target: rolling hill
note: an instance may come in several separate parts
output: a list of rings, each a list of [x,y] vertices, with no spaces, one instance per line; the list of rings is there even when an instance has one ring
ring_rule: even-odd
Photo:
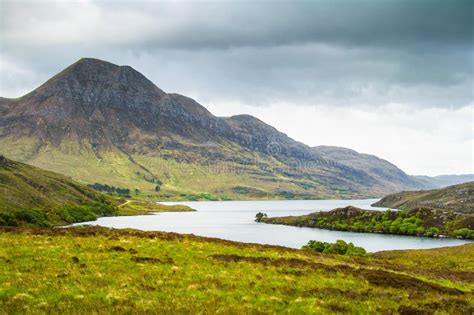
[[[182,95],[166,93],[134,69],[91,58],[84,58],[70,66],[30,93],[15,99],[0,98],[0,152],[10,158],[69,176],[83,183],[101,183],[138,190],[143,194],[163,198],[207,199],[300,198],[340,198],[373,197],[398,191],[427,187],[425,182],[410,176],[387,162],[374,158],[378,166],[350,162],[319,148],[314,149],[294,140],[258,119],[248,115],[217,117],[195,101]]]
[[[474,182],[462,183],[464,184],[455,185],[440,189],[416,191],[405,191],[386,196],[372,205],[374,206],[409,209],[426,207],[453,211],[463,213],[474,214]]]
[[[80,184],[62,175],[10,160],[0,155],[0,189],[2,193],[0,200],[0,225],[25,225],[45,226],[92,220],[100,216],[112,215],[117,213],[116,205],[120,202]]]

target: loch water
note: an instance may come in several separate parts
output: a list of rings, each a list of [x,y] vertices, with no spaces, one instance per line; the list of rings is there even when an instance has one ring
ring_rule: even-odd
[[[100,218],[96,221],[81,223],[116,228],[132,228],[147,231],[164,231],[218,238],[242,242],[278,245],[295,248],[299,248],[310,240],[333,242],[340,239],[363,247],[370,252],[399,249],[421,249],[460,245],[471,241],[456,239],[446,239],[367,233],[358,233],[258,223],[254,221],[256,213],[262,212],[270,216],[302,215],[318,211],[328,211],[336,208],[350,205],[365,209],[377,211],[385,210],[387,208],[377,208],[369,206],[378,200],[376,199],[368,199],[364,200],[283,200],[261,201],[209,201],[187,202],[161,202],[168,205],[177,204],[187,205],[198,211],[190,212],[173,212],[150,215],[107,217]]]

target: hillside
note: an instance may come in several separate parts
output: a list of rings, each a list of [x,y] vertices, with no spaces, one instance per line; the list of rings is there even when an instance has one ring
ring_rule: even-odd
[[[320,254],[302,250],[295,250],[281,247],[239,243],[187,235],[158,232],[143,232],[131,230],[111,230],[103,228],[46,229],[0,229],[0,264],[2,268],[0,291],[0,310],[8,314],[27,313],[61,313],[65,314],[104,313],[244,314],[277,313],[302,314],[366,313],[385,314],[469,314],[473,312],[474,245],[425,250],[385,251],[362,257]]]
[[[474,214],[474,182],[470,182],[462,184],[455,185],[440,189],[416,191],[406,191],[389,195],[374,203],[373,206],[396,208],[403,209],[411,209],[421,207],[428,207],[464,213]]]
[[[350,168],[364,173],[375,179],[386,187],[392,187],[393,191],[402,186],[413,186],[415,181],[414,181],[413,177],[409,176],[393,164],[374,155],[359,153],[354,150],[346,148],[333,146],[317,146],[312,148],[313,152],[330,162],[339,165],[343,165]],[[433,188],[435,187],[430,187],[431,183],[425,183],[426,188]]]
[[[0,189],[2,193],[0,200],[0,225],[26,225],[45,226],[92,220],[100,216],[117,214],[116,206],[119,202],[73,181],[62,175],[10,160],[0,155]]]
[[[0,151],[10,158],[64,174],[84,183],[99,183],[140,191],[144,196],[153,195],[161,198],[206,199],[301,198],[346,198],[379,196],[404,189],[408,190],[426,187],[424,182],[409,176],[389,163],[380,163],[375,168],[345,162],[296,141],[256,118],[248,115],[240,115],[224,118],[216,117],[195,101],[182,95],[166,93],[134,69],[91,58],[84,58],[70,66],[33,91],[17,99],[0,98]]]
[[[171,206],[144,201],[131,199],[125,200],[125,196],[109,195],[103,194],[62,175],[8,159],[0,155],[0,197],[0,226],[48,226],[61,225],[85,221],[91,221],[103,216],[120,215],[140,215],[158,212],[173,212],[194,211],[190,207],[182,205],[175,205]]]

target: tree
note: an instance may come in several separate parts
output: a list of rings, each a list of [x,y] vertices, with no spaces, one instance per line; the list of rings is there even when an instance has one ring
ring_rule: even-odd
[[[260,212],[258,212],[255,217],[255,221],[257,222],[261,222],[262,219],[267,217],[267,214]]]
[[[430,227],[426,232],[425,235],[431,237],[439,234],[439,232],[440,232],[438,228],[434,227]]]

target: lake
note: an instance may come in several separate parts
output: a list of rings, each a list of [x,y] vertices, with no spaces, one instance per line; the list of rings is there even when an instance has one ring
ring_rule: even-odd
[[[96,221],[82,223],[114,228],[131,228],[149,231],[165,231],[219,238],[243,242],[278,245],[299,248],[310,240],[315,240],[331,242],[341,239],[362,247],[371,252],[383,250],[402,249],[418,249],[460,245],[469,242],[465,240],[451,239],[439,239],[367,233],[357,233],[267,224],[254,222],[255,214],[261,211],[271,216],[302,215],[317,211],[328,211],[336,208],[350,205],[362,208],[377,211],[386,209],[369,206],[379,199],[368,199],[366,200],[295,200],[261,201],[235,201],[161,202],[165,204],[185,204],[198,211],[192,212],[174,212],[151,215],[108,217],[100,218]]]

